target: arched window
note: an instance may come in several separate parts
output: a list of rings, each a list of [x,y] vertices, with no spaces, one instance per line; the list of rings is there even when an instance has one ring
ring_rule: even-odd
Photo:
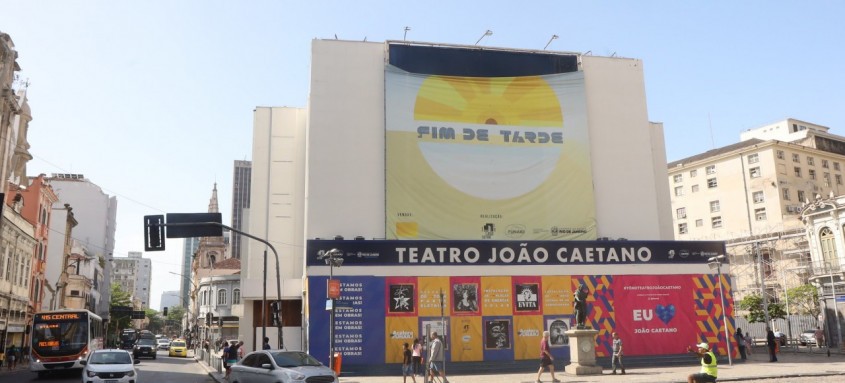
[[[208,304],[207,297],[208,295],[208,291],[207,290],[203,290],[202,292],[201,299],[201,305],[205,306],[206,305]]]
[[[830,228],[824,226],[819,233],[820,247],[822,252],[823,262],[827,264],[832,268],[837,268],[839,267],[834,234]],[[824,268],[826,265],[822,265]]]
[[[217,293],[217,304],[220,305],[226,305],[227,303],[227,290],[223,289],[219,289]]]
[[[232,305],[233,304],[240,304],[240,296],[241,294],[240,289],[236,288],[233,291]]]

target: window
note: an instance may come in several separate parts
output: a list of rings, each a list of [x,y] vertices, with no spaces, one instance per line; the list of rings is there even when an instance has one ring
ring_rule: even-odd
[[[751,168],[749,171],[750,178],[758,178],[761,176],[760,169],[759,167],[753,167],[755,168]]]
[[[782,160],[786,158],[785,157],[784,151],[781,150],[777,150],[776,154],[777,158],[778,159]]]
[[[675,192],[675,196],[683,196],[683,187],[681,186],[677,186],[679,187],[675,187],[674,192]]]
[[[690,171],[690,177],[692,178],[697,176],[697,169],[696,171],[695,169]]]
[[[718,186],[716,178],[712,178],[707,180],[708,186],[708,188],[714,188]]]
[[[786,175],[787,173],[787,169],[785,164],[779,164],[781,163],[777,164],[777,170],[778,174]]]
[[[226,305],[227,303],[227,290],[225,289],[219,289],[217,293],[217,304],[220,305]]]
[[[763,203],[764,201],[764,195],[763,191],[757,191],[752,193],[754,203]]]
[[[759,161],[759,155],[755,153],[756,154],[752,154],[747,157],[747,160],[749,164],[758,163]]]
[[[802,202],[806,202],[805,193],[804,191],[799,190],[797,193],[798,197],[798,201],[804,203]]]
[[[814,158],[809,156],[807,158],[807,164],[811,166],[814,166]]]
[[[673,179],[674,183],[681,183],[683,181],[682,176],[682,174],[677,174],[673,176]]]
[[[798,154],[792,154],[792,161],[798,163],[800,162],[800,159]]]
[[[715,165],[710,165],[705,168],[706,172],[706,174],[710,175],[715,173],[716,172]]]
[[[829,164],[828,160],[824,159],[823,158],[821,163],[823,168],[829,168]]]
[[[840,164],[837,162],[833,162],[833,164],[834,170],[839,171],[840,169]]]
[[[824,174],[823,172],[823,177],[824,185],[827,187],[829,187],[831,182],[830,173],[825,172]]]
[[[835,175],[835,180],[837,185],[842,185],[842,176],[838,174]]]
[[[237,289],[237,288],[233,290],[232,304],[240,304],[240,289]]]
[[[722,226],[722,221],[720,216],[716,216],[711,218],[711,222],[712,228],[721,228]]]
[[[815,170],[811,169],[809,169],[808,172],[809,179],[814,180],[816,179],[816,174]]]
[[[695,222],[695,226],[698,227],[702,227],[703,225],[703,220],[701,219],[697,219]]]
[[[710,212],[712,213],[719,212],[720,210],[720,202],[717,200],[713,201],[710,201]]]
[[[839,263],[838,260],[836,249],[834,234],[830,228],[826,227],[821,229],[819,236],[823,259],[824,262],[828,263],[831,267],[838,268]]]
[[[699,191],[699,185],[692,185],[691,190],[694,193]]]
[[[797,177],[802,177],[802,172],[800,167],[794,167],[794,175]]]
[[[783,199],[789,201],[790,199],[790,193],[788,188],[784,188],[783,190],[782,188],[782,195]]]
[[[687,225],[686,223],[682,223],[678,225],[678,234],[687,234]]]
[[[686,212],[684,207],[676,209],[676,215],[678,219],[685,219],[686,217]]]
[[[757,221],[761,221],[766,220],[766,212],[765,208],[759,208],[755,209],[755,218]]]

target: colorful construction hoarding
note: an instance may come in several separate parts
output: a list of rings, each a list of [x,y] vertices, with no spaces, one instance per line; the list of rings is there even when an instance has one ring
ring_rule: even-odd
[[[707,259],[725,250],[721,242],[536,242],[531,245],[555,253],[567,248],[566,253],[603,254],[602,262],[576,267],[623,270],[608,260],[608,255],[628,249],[627,253],[651,254],[651,258],[641,258],[639,264],[623,265],[628,269],[617,274],[567,274],[567,264],[538,264],[545,275],[496,274],[503,264],[489,264],[492,268],[470,263],[434,263],[434,267],[402,263],[409,248],[428,247],[455,256],[477,251],[480,259],[490,259],[487,255],[518,244],[498,241],[309,241],[307,267],[312,268],[325,264],[321,258],[329,248],[336,248],[344,259],[344,271],[360,275],[335,277],[341,281],[341,299],[350,302],[352,309],[337,311],[335,327],[336,350],[344,354],[344,363],[352,365],[376,365],[401,362],[402,345],[424,335],[428,326],[446,339],[448,361],[456,362],[532,360],[540,357],[538,345],[544,331],[550,331],[552,354],[564,362],[569,359],[569,341],[565,332],[573,327],[573,293],[582,282],[588,286],[589,325],[598,330],[597,356],[610,356],[612,332],[617,331],[625,342],[626,356],[680,354],[689,345],[705,341],[725,353],[718,277],[711,273],[690,273],[684,271],[707,264]],[[313,355],[328,355],[329,312],[311,309],[309,317],[309,349]],[[311,273],[308,282],[309,307],[321,307],[325,304],[327,276]],[[725,302],[732,302],[730,280],[723,274]],[[419,276],[397,275],[413,268]],[[660,267],[671,271],[650,273]],[[729,304],[727,316],[732,317],[732,308]],[[525,268],[539,266],[526,262]],[[370,270],[369,275],[362,275],[362,270]]]
[[[344,363],[359,364],[400,363],[402,344],[426,333],[426,324],[440,325],[442,292],[442,318],[447,322],[446,335],[449,339],[448,360],[455,362],[539,359],[538,345],[544,331],[551,331],[552,354],[563,360],[569,360],[568,340],[564,332],[573,327],[571,297],[578,284],[585,281],[591,290],[589,324],[599,330],[597,356],[609,356],[611,344],[610,335],[615,330],[625,341],[626,355],[658,355],[683,353],[686,346],[709,339],[715,346],[720,335],[718,323],[721,319],[721,307],[716,289],[717,277],[710,275],[562,275],[537,277],[486,276],[434,277],[339,277],[342,287],[342,299],[352,301],[352,309],[337,311],[335,325],[336,351],[344,353]],[[326,277],[310,277],[311,307],[324,306]],[[328,340],[326,331],[311,331],[311,353],[316,355],[328,354]],[[309,329],[324,329],[328,327],[328,312],[311,310]],[[725,280],[726,301],[730,302],[729,280]]]
[[[483,58],[466,65],[462,76],[413,72],[388,64],[385,70],[386,182],[386,238],[391,239],[437,239],[460,238],[541,240],[550,239],[596,239],[595,209],[590,156],[584,80],[583,72],[552,73],[515,76],[494,76],[486,72],[492,64]],[[460,50],[454,50],[446,60],[462,54]],[[531,72],[529,61],[525,61],[524,68]]]

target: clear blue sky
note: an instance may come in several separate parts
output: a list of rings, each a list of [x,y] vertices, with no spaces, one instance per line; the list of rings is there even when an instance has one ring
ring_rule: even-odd
[[[722,1],[700,2],[662,1],[438,1],[412,2],[382,1],[0,1],[0,31],[11,34],[20,57],[21,76],[30,80],[29,94],[33,115],[29,138],[33,156],[28,173],[80,172],[118,199],[116,255],[143,250],[141,216],[160,212],[204,212],[216,180],[225,222],[229,223],[233,160],[251,159],[252,110],[256,106],[303,106],[307,105],[311,39],[320,38],[378,41],[403,38],[404,27],[409,26],[408,40],[472,45],[488,28],[494,32],[479,45],[541,50],[553,34],[560,36],[548,49],[638,58],[644,61],[649,119],[663,122],[669,162],[735,142],[743,130],[791,117],[831,127],[832,133],[845,135],[845,76],[842,69],[845,1]],[[154,268],[151,307],[158,309],[162,291],[179,289],[179,278],[166,272],[180,272],[181,241],[170,240],[167,252],[148,253]]]

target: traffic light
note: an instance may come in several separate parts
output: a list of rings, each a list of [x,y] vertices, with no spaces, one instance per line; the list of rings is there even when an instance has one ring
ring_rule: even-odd
[[[281,301],[272,301],[270,305],[271,325],[277,327],[281,326],[280,316],[281,308]]]
[[[217,324],[219,328],[222,328],[223,324],[223,317],[221,316],[217,318]]]
[[[163,310],[163,315],[166,316],[168,315],[168,307],[164,307]]]
[[[209,313],[206,317],[206,326],[209,327],[210,327],[213,322],[213,314]]]

